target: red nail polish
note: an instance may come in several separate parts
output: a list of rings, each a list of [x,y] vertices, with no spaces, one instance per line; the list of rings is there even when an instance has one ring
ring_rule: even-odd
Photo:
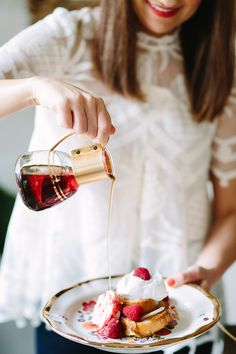
[[[172,278],[168,278],[167,280],[167,284],[172,287],[173,286],[174,286],[176,282],[175,279]]]

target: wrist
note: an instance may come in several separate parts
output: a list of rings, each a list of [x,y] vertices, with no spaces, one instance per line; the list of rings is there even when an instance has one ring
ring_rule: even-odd
[[[210,276],[212,284],[213,284],[217,283],[220,278],[221,278],[225,271],[225,269],[221,262],[219,262],[215,260],[204,257],[202,257],[201,254],[196,262],[196,265],[206,271],[210,274]]]

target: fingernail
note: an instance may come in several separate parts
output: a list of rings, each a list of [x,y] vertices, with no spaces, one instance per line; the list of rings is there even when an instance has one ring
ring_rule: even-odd
[[[173,286],[174,286],[176,282],[174,278],[168,278],[167,280],[167,284],[172,287]]]

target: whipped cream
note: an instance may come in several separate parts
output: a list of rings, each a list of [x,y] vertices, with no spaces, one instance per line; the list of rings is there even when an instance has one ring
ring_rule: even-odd
[[[164,279],[162,275],[158,273],[154,273],[149,280],[144,280],[138,277],[133,275],[134,271],[125,275],[120,280],[117,285],[116,292],[119,295],[131,300],[144,299],[152,299],[158,301],[160,301],[169,295],[166,288]]]
[[[117,303],[117,299],[116,294],[111,290],[109,290],[99,296],[93,311],[92,319],[92,323],[97,325],[99,327],[97,328],[102,328],[105,323],[110,319],[113,317],[115,317],[119,318],[120,314],[120,310],[116,309],[115,303]]]

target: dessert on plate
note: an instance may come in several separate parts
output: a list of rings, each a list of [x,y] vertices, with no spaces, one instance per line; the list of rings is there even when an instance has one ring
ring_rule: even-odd
[[[92,323],[95,327],[98,335],[104,338],[121,338],[125,336],[132,336],[141,338],[153,335],[169,324],[172,320],[167,289],[162,275],[158,273],[151,275],[147,268],[139,267],[130,273],[123,276],[118,283],[115,291],[109,290],[105,293],[99,296],[93,310]]]

